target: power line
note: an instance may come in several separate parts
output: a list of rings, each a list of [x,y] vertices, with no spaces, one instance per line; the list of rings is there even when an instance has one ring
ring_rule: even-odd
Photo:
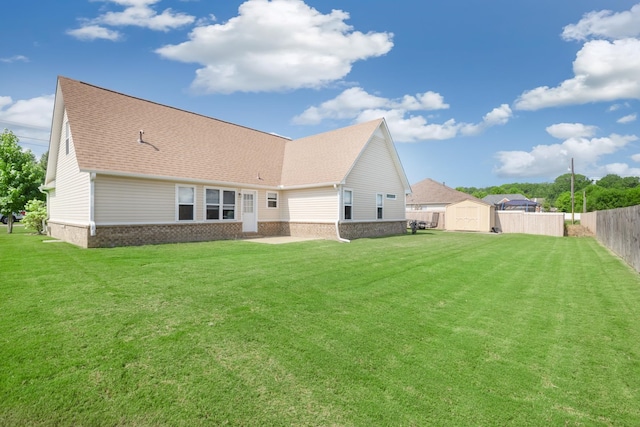
[[[47,127],[37,126],[26,123],[15,122],[2,119],[0,119],[0,123],[5,123],[11,125],[23,127],[26,127],[34,129],[45,130],[49,131],[51,129]]]
[[[15,135],[16,137],[24,139],[40,141],[49,142],[49,139],[45,139],[39,138],[29,137],[25,136]]]

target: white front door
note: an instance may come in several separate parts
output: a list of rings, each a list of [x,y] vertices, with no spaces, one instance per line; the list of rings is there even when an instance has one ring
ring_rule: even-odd
[[[242,190],[242,212],[243,232],[257,232],[257,217],[256,201],[257,197],[255,191]]]

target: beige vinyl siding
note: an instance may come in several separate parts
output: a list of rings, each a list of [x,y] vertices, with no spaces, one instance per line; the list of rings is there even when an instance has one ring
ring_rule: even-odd
[[[177,221],[176,216],[177,203],[176,198],[177,186],[195,187],[195,222],[203,222],[205,217],[204,188],[212,188],[235,191],[236,195],[235,216],[239,218],[241,205],[240,200],[237,196],[239,189],[226,187],[147,179],[102,175],[97,175],[95,182],[95,221],[97,225],[118,224],[139,224],[172,223]]]
[[[258,192],[257,203],[258,221],[279,221],[283,220],[282,208],[283,204],[282,202],[283,192],[274,190],[259,190]],[[266,196],[267,196],[267,192],[274,192],[278,194],[278,208],[268,208]]]
[[[88,225],[90,220],[90,173],[80,172],[75,153],[72,134],[73,130],[71,126],[69,154],[66,154],[65,127],[67,116],[65,111],[58,149],[58,161],[56,165],[56,190],[50,194],[49,201],[49,220],[52,221]]]
[[[313,222],[326,223],[338,221],[338,191],[332,187],[326,187],[324,188],[299,190],[281,191],[279,193],[281,206],[283,214],[283,220],[294,222]]]
[[[344,187],[353,191],[353,221],[370,220],[376,220],[376,193],[383,193],[383,220],[396,220],[405,218],[405,197],[403,184],[392,158],[392,153],[389,152],[389,146],[381,136],[374,135],[371,140],[354,166],[347,179]],[[387,199],[385,194],[395,194],[396,200]]]
[[[139,223],[166,223],[175,221],[176,213],[176,182],[148,180],[102,175],[97,175],[95,182],[95,221],[97,225],[104,224]],[[198,190],[196,187],[196,216],[198,213],[198,196]]]

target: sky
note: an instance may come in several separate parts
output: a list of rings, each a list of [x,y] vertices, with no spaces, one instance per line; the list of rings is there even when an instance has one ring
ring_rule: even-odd
[[[572,158],[575,172],[595,179],[611,173],[623,176],[640,176],[640,3],[636,0],[394,0],[65,0],[63,8],[60,2],[40,0],[4,0],[0,5],[0,129],[7,128],[19,137],[21,145],[39,157],[48,149],[57,76],[64,76],[118,92],[294,139],[382,117],[386,120],[410,184],[429,178],[453,187],[486,187],[518,182],[550,182],[569,171]]]

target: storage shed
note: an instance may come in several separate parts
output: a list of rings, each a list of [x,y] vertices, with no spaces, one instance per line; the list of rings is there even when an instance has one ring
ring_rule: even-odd
[[[451,204],[446,209],[446,214],[447,221],[445,224],[445,229],[451,231],[467,231],[490,232],[495,225],[495,208],[493,205],[477,200],[470,199]]]

